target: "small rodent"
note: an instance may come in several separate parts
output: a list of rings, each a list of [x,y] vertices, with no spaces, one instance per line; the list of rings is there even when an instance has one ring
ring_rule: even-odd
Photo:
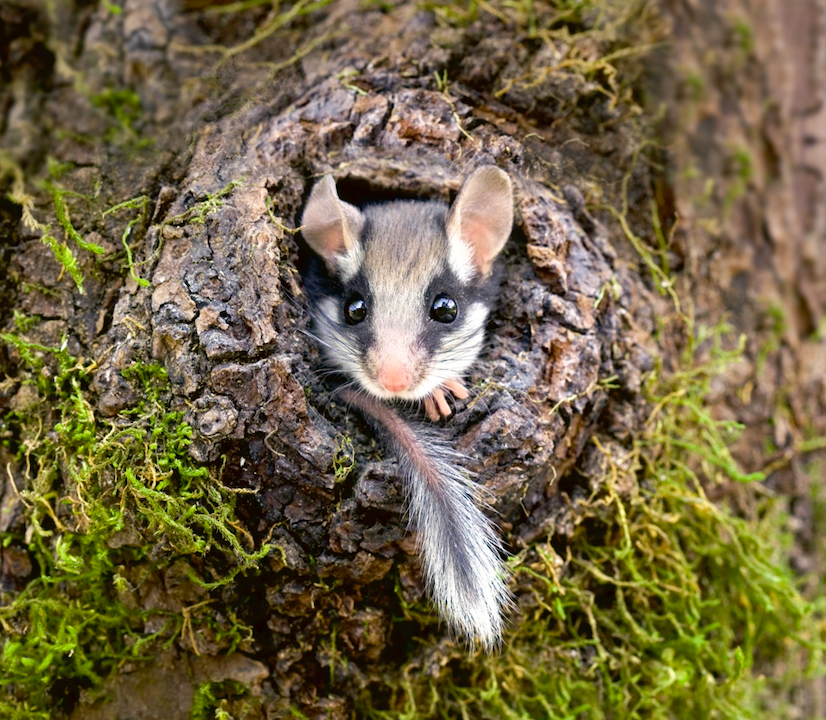
[[[457,454],[446,446],[434,429],[402,417],[392,401],[420,401],[432,421],[451,414],[446,392],[462,400],[469,394],[460,379],[477,358],[483,343],[486,322],[498,289],[497,257],[511,234],[513,219],[512,187],[507,174],[493,166],[483,166],[468,177],[451,207],[439,201],[397,201],[358,208],[339,199],[333,178],[327,175],[314,185],[301,219],[303,238],[317,257],[311,258],[304,276],[317,339],[329,366],[347,379],[336,394],[349,405],[358,408],[399,460],[404,475],[411,522],[416,529],[426,583],[441,616],[471,644],[477,639],[489,651],[501,642],[504,609],[510,602],[500,540],[475,501],[476,487],[459,465]]]

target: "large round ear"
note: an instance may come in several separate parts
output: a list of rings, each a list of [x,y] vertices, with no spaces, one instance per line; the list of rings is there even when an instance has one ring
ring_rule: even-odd
[[[462,242],[471,250],[472,261],[477,271],[484,277],[490,273],[495,259],[504,246],[511,233],[513,221],[513,197],[510,179],[504,171],[494,166],[485,166],[475,171],[464,183],[449,212],[447,223],[447,230],[451,243]]]
[[[341,259],[359,247],[359,237],[363,227],[363,217],[356,207],[340,200],[337,194],[335,182],[331,175],[326,175],[314,185],[301,218],[302,235],[312,250],[322,257],[330,270],[334,271],[338,268]]]

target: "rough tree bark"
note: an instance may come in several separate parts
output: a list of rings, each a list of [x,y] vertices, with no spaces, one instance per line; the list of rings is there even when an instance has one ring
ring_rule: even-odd
[[[238,516],[258,547],[267,540],[275,546],[259,570],[213,595],[186,580],[174,563],[137,591],[139,605],[176,612],[210,599],[226,614],[239,607],[256,632],[241,654],[221,655],[227,647],[204,631],[159,653],[156,663],[119,674],[106,691],[120,718],[187,718],[198,681],[233,679],[264,691],[269,717],[296,707],[309,717],[348,717],[361,688],[382,686],[382,674],[420,654],[423,668],[460,656],[434,617],[408,612],[424,595],[393,459],[384,458],[359,418],[329,400],[304,306],[294,229],[314,179],[333,172],[343,199],[359,204],[390,197],[449,198],[472,168],[492,162],[510,173],[516,192],[516,230],[505,254],[507,270],[483,357],[471,373],[472,397],[443,428],[490,499],[493,516],[513,554],[548,536],[563,549],[582,519],[578,508],[605,477],[605,453],[589,440],[596,434],[619,454],[648,416],[641,383],[657,362],[674,363],[685,339],[670,306],[609,214],[586,209],[628,202],[626,217],[635,233],[651,225],[652,206],[670,241],[668,260],[684,295],[696,299],[698,317],[713,325],[728,311],[738,330],[751,334],[746,358],[719,386],[719,416],[749,420],[737,455],[749,470],[761,467],[766,424],[773,420],[777,457],[791,456],[804,428],[826,429],[824,342],[815,335],[826,301],[826,270],[823,264],[823,206],[793,204],[795,98],[754,119],[737,115],[765,105],[782,83],[762,83],[774,60],[762,53],[780,37],[769,19],[780,10],[766,0],[755,43],[746,49],[725,38],[703,41],[742,66],[754,98],[731,97],[710,72],[700,108],[682,93],[691,83],[669,83],[703,54],[692,45],[698,15],[739,12],[686,3],[636,6],[620,24],[626,36],[606,35],[581,48],[581,63],[597,63],[617,45],[647,47],[668,37],[674,45],[645,51],[669,70],[644,82],[615,81],[608,64],[587,73],[564,71],[565,40],[538,40],[491,10],[461,28],[439,22],[440,14],[408,2],[384,7],[337,1],[293,18],[246,53],[227,53],[272,21],[265,9],[214,17],[197,7],[127,0],[122,12],[59,3],[51,10],[22,0],[0,10],[9,47],[3,56],[3,150],[28,176],[42,175],[47,158],[69,164],[60,182],[95,202],[72,205],[72,224],[108,251],[101,261],[78,251],[86,294],[82,295],[11,201],[2,200],[4,328],[14,327],[13,311],[43,318],[29,337],[98,363],[92,387],[99,415],[112,418],[134,405],[140,390],[124,371],[137,362],[164,364],[171,384],[170,403],[194,429],[193,458],[221,469],[224,484],[255,491],[239,497]],[[702,224],[690,176],[671,177],[639,156],[657,124],[655,103],[634,95],[642,87],[669,101],[666,127],[682,129],[669,151],[648,154],[672,169],[692,158],[729,157],[730,165],[704,168],[718,183],[709,199],[715,217],[730,202],[727,227]],[[121,271],[122,216],[93,213],[143,194],[150,209],[128,235],[143,284]],[[771,292],[789,304],[794,322],[766,356],[775,376],[755,368],[770,329],[756,308]],[[740,116],[743,146],[764,148],[748,176],[739,170],[733,140],[708,121]],[[73,718],[111,717],[112,706],[73,698]],[[10,587],[32,569],[14,570],[14,547],[2,557]],[[21,403],[19,386],[6,386],[4,408]],[[777,413],[777,398],[788,382],[789,414]],[[20,507],[2,531],[23,531]],[[634,79],[642,71],[631,52],[624,71]],[[131,88],[139,106],[110,88]],[[19,359],[10,349],[4,361],[9,373]],[[754,381],[753,401],[737,392]],[[322,641],[335,633],[338,656]],[[552,13],[540,7],[537,26]],[[810,2],[808,18],[823,16]],[[738,178],[745,187],[726,194]]]

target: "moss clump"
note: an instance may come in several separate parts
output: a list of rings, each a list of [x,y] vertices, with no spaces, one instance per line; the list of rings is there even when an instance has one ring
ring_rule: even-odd
[[[165,220],[163,225],[179,226],[186,224],[204,224],[210,215],[224,205],[226,199],[235,189],[243,184],[245,178],[239,178],[229,182],[217,191],[206,195],[204,199],[194,204],[181,214]]]
[[[199,685],[196,689],[189,715],[189,720],[232,720],[249,716],[256,717],[261,717],[260,702],[247,696],[247,690],[244,685],[235,681],[228,680],[221,682],[206,682]]]
[[[186,625],[191,633],[192,617],[147,610],[119,600],[128,583],[118,570],[124,564],[162,565],[180,557],[207,556],[200,576],[190,568],[190,578],[207,589],[228,583],[239,572],[251,568],[270,550],[267,545],[255,551],[251,537],[239,526],[234,516],[236,492],[222,486],[216,473],[194,464],[187,451],[192,435],[180,412],[166,409],[167,373],[156,365],[136,365],[124,373],[140,395],[138,403],[115,419],[100,418],[86,398],[93,363],[85,364],[70,356],[64,346],[53,348],[33,343],[16,334],[1,334],[0,340],[15,349],[31,391],[17,394],[28,399],[3,419],[8,432],[4,443],[15,455],[20,471],[13,480],[20,499],[26,506],[27,535],[5,534],[3,544],[26,548],[37,569],[34,578],[20,594],[3,596],[0,605],[0,686],[6,698],[0,701],[2,717],[47,717],[46,709],[72,703],[80,689],[97,686],[125,659],[140,659],[150,641],[172,642]],[[145,631],[151,615],[162,615],[151,624],[160,630]],[[132,539],[127,542],[111,542],[116,535]]]
[[[29,229],[39,231],[41,235],[41,240],[53,253],[55,258],[72,278],[81,294],[85,292],[83,286],[83,276],[76,258],[68,244],[57,239],[53,234],[51,225],[39,222],[34,216],[35,198],[26,191],[23,173],[20,167],[4,152],[0,152],[0,181],[6,176],[12,177],[12,190],[7,197],[22,208],[22,223]],[[105,250],[97,244],[87,241],[77,232],[70,219],[66,198],[77,194],[59,187],[51,181],[46,181],[43,186],[51,195],[56,217],[63,230],[66,239],[70,239],[83,250],[99,256]],[[54,180],[58,179],[65,171],[65,167],[50,162],[50,172]]]
[[[137,94],[131,90],[108,88],[90,98],[93,106],[102,109],[110,115],[115,121],[117,129],[113,128],[106,140],[114,140],[114,134],[118,131],[130,136],[134,135],[133,125],[141,116],[141,101]]]
[[[140,277],[136,274],[132,251],[128,243],[133,227],[139,223],[146,221],[147,210],[149,206],[149,197],[142,195],[120,203],[103,212],[102,217],[124,210],[138,210],[139,212],[127,223],[122,234],[121,241],[126,253],[126,265],[129,271],[131,278],[141,287],[150,287],[151,283],[144,278]]]

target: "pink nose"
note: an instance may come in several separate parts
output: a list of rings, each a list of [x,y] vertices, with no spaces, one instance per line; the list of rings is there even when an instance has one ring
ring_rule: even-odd
[[[383,364],[379,370],[378,377],[379,383],[387,390],[391,392],[400,392],[405,390],[409,387],[411,380],[410,374],[405,366],[400,363],[390,361]]]

